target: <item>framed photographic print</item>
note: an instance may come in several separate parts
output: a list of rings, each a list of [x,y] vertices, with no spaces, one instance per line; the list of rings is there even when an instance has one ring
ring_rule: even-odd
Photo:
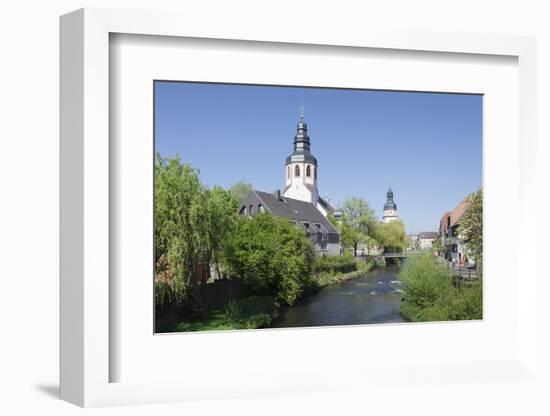
[[[373,30],[358,35],[345,31],[327,37],[321,26],[283,31],[273,25],[242,27],[245,34],[234,35],[228,22],[205,27],[187,16],[86,9],[62,17],[61,24],[61,245],[61,396],[81,406],[142,403],[373,388],[397,378],[403,386],[454,380],[469,382],[531,379],[534,369],[536,305],[532,302],[537,272],[528,260],[530,224],[534,133],[530,120],[534,107],[534,42],[530,38],[468,34],[385,33]],[[519,217],[525,226],[502,228],[502,219]]]
[[[155,128],[155,333],[218,330],[325,326],[358,324],[482,319],[482,94],[381,91],[354,89],[161,81],[154,81]],[[297,112],[300,100],[308,104],[310,116],[306,117],[304,104]],[[285,124],[288,138],[285,147]]]

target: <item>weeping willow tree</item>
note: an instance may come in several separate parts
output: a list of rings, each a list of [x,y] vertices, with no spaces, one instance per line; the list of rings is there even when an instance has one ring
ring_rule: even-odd
[[[375,238],[383,248],[383,252],[400,252],[404,251],[408,244],[408,238],[406,234],[404,223],[399,220],[395,221],[392,221],[388,223],[377,224],[375,231]]]
[[[229,192],[217,187],[210,190],[202,185],[197,172],[192,166],[182,164],[179,158],[163,159],[157,155],[155,166],[155,239],[156,293],[157,303],[162,304],[171,301],[181,301],[188,297],[196,277],[213,263],[218,270],[224,242],[231,233],[237,218],[236,210],[237,202]]]

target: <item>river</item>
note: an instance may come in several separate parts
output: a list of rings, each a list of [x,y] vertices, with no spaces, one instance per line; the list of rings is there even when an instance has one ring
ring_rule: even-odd
[[[371,270],[363,276],[337,284],[326,286],[317,293],[304,299],[296,305],[283,308],[278,319],[272,323],[271,328],[361,324],[405,322],[398,312],[401,300],[401,283],[397,276],[398,269],[396,265],[389,265]]]

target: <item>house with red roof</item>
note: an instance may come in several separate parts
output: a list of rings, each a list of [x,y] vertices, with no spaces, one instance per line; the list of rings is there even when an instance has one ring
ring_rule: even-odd
[[[452,262],[460,264],[471,265],[474,263],[473,259],[468,254],[467,249],[460,239],[460,222],[468,206],[468,195],[451,211],[445,213],[442,217],[440,221],[439,233],[441,236],[444,249],[444,258]]]

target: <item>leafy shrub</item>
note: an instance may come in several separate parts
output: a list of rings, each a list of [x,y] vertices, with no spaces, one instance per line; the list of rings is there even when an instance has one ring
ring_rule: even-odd
[[[241,279],[244,284],[255,294],[273,297],[278,303],[291,305],[302,295],[304,288],[311,284],[312,276],[313,252],[305,233],[292,224],[286,218],[279,218],[266,213],[241,219],[238,224],[236,232],[226,248],[224,257],[233,275]]]
[[[434,305],[439,299],[447,297],[452,288],[452,277],[450,271],[438,264],[434,256],[428,254],[412,257],[405,261],[399,274],[404,286],[404,297],[408,302],[413,302],[420,307],[426,308]]]
[[[460,288],[453,287],[451,272],[439,263],[432,254],[426,254],[420,256],[410,257],[403,265],[399,276],[403,283],[403,296],[400,311],[403,316],[412,321],[435,321],[481,319],[482,315],[482,288],[481,281],[469,287],[465,286]]]
[[[448,303],[449,317],[450,320],[459,320],[482,319],[483,314],[482,307],[482,285],[481,281],[479,281],[470,286],[464,286],[459,289],[455,289],[451,298]]]

